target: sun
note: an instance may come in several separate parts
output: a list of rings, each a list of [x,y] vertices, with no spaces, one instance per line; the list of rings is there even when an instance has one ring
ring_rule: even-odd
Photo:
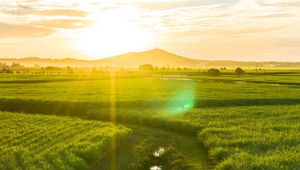
[[[139,51],[154,47],[154,34],[146,30],[134,23],[129,20],[130,16],[129,17],[130,13],[126,12],[114,11],[100,16],[91,27],[83,29],[79,31],[74,35],[75,39],[75,44],[76,48],[82,52],[87,55],[92,59],[96,59],[133,51]]]

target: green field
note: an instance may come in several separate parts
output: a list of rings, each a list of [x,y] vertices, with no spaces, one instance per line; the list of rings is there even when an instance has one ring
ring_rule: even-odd
[[[120,126],[115,126],[110,123],[106,123],[61,117],[34,115],[29,115],[17,113],[0,112],[0,132],[1,136],[0,141],[0,169],[89,169],[91,165],[97,161],[100,161],[114,149],[119,142],[126,139],[131,132],[130,129]]]
[[[128,135],[127,142],[121,142],[116,151],[104,156],[100,152],[98,164],[94,166],[103,169],[147,169],[153,166],[157,165],[167,169],[289,169],[298,169],[300,165],[300,85],[300,71],[274,70],[267,70],[265,74],[257,74],[252,71],[248,74],[238,76],[227,74],[215,77],[199,74],[195,71],[188,73],[159,73],[142,77],[138,76],[121,76],[111,77],[107,75],[0,75],[0,110],[33,114],[44,114],[39,116],[32,116],[21,114],[1,113],[1,121],[15,123],[9,119],[21,119],[25,122],[29,121],[28,125],[32,130],[38,126],[33,119],[41,119],[41,127],[46,130],[58,128],[57,124],[61,125],[60,121],[66,122],[62,126],[73,126],[72,122],[81,127],[69,133],[65,128],[60,128],[57,133],[65,133],[68,140],[73,141],[75,137],[71,134],[87,135],[90,131],[84,126],[90,127],[94,131],[93,127],[101,126],[98,136],[89,136],[85,142],[103,149],[100,141],[94,141],[94,137],[104,139],[114,134],[108,133],[99,133],[112,126],[97,121],[112,121],[128,128],[117,126],[123,139]],[[34,161],[23,159],[19,159],[17,154],[7,154],[22,163],[14,164],[5,164],[1,162],[1,166],[13,165],[20,169],[32,166],[40,166],[42,170],[50,166],[54,167],[67,166],[71,169],[80,163],[58,161],[54,163],[48,162],[46,157],[41,156],[41,166]],[[165,156],[159,158],[153,157],[152,153],[161,147],[166,149]],[[31,141],[41,149],[47,150],[50,146],[39,139]],[[4,140],[5,138],[1,136],[1,148],[7,147],[7,153],[15,150],[15,146],[6,146]],[[62,141],[57,146],[68,144],[70,148],[78,148],[75,139],[74,143]],[[53,153],[54,157],[58,159],[68,152],[61,151]],[[22,133],[27,130],[16,128],[24,125],[15,124],[16,134]],[[1,122],[1,131],[8,133],[9,128]],[[86,163],[85,168],[89,169],[92,164]],[[77,118],[62,118],[58,116],[69,116]],[[50,114],[59,115],[56,117],[46,116]],[[38,151],[31,151],[27,154],[33,154]],[[81,119],[89,119],[93,122],[85,121]],[[86,160],[79,156],[77,160]],[[109,150],[109,144],[104,148]],[[35,133],[30,136],[39,136]]]

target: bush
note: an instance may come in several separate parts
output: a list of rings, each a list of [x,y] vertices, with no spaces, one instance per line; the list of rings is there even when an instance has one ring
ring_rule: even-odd
[[[246,72],[242,69],[243,68],[237,67],[235,71],[235,74],[240,75]]]
[[[73,74],[74,71],[73,70],[70,66],[67,66],[66,69],[68,74]]]
[[[0,73],[13,73],[13,70],[9,68],[2,68],[4,69],[0,70]]]
[[[208,70],[208,75],[213,76],[219,76],[220,74],[220,73],[219,69],[212,68]]]
[[[140,65],[139,68],[139,70],[146,70],[147,71],[152,70],[155,68],[150,64],[143,64],[145,65]]]

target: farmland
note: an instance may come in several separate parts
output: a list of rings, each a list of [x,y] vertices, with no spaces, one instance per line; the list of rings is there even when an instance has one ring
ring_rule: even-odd
[[[199,109],[189,112],[186,116],[192,121],[204,127],[198,134],[198,139],[204,141],[204,145],[210,149],[210,155],[217,162],[221,161],[221,163],[217,165],[217,169],[298,169],[300,161],[299,148],[299,139],[300,135],[299,130],[299,116],[300,104],[292,106],[262,106],[230,107],[215,109]]]
[[[30,117],[28,121],[34,118],[41,118],[45,116],[45,125],[48,119],[60,119],[60,116],[69,116],[74,118],[62,118],[62,121],[67,121],[66,126],[72,126],[70,119],[75,119],[79,126],[86,126],[79,123],[90,124],[91,129],[100,125],[99,121],[110,121],[128,128],[118,127],[124,136],[128,136],[128,141],[114,153],[115,160],[105,156],[104,162],[111,162],[105,166],[100,160],[98,167],[110,170],[113,163],[119,169],[129,164],[128,168],[142,169],[156,163],[168,168],[176,162],[176,167],[192,169],[206,169],[210,168],[221,169],[297,169],[300,165],[300,122],[300,89],[298,83],[300,72],[296,70],[289,71],[283,70],[267,70],[267,74],[257,74],[236,75],[226,74],[215,77],[199,74],[195,70],[189,73],[179,72],[152,75],[141,77],[119,77],[108,75],[99,75],[95,74],[83,75],[0,75],[0,110],[44,115]],[[173,153],[163,159],[170,164],[153,160],[150,153],[162,146]],[[10,117],[14,119],[27,119],[25,114],[16,114],[2,113],[1,118]],[[73,134],[87,134],[88,129],[79,128]],[[94,137],[103,139],[111,133],[101,133],[104,127],[99,129],[101,135]],[[94,138],[90,135],[86,140],[92,145]],[[35,162],[26,161],[27,166],[35,165]],[[36,143],[41,149],[49,146]],[[45,167],[53,165],[45,160]],[[92,123],[83,121],[82,119],[93,120]],[[53,124],[46,127],[52,130]],[[69,163],[71,170],[74,163]],[[102,148],[101,144],[97,143],[98,147]],[[60,153],[54,153],[59,158]],[[69,147],[76,147],[71,143]],[[181,139],[190,139],[187,142]],[[200,151],[205,149],[208,153]],[[163,136],[168,136],[167,141]],[[197,148],[198,152],[191,148]],[[142,160],[138,158],[146,158]]]
[[[91,164],[104,158],[116,145],[120,141],[125,139],[130,133],[130,130],[121,126],[115,126],[110,123],[106,123],[51,116],[27,115],[18,113],[0,112],[0,131],[1,135],[0,142],[0,151],[1,155],[0,162],[0,169],[88,169]]]
[[[128,0],[53,0],[0,0],[0,170],[300,170],[300,13],[300,0]]]

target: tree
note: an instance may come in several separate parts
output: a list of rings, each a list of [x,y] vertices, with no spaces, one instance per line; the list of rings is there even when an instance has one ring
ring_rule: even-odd
[[[96,67],[92,67],[92,72],[93,74],[97,73],[97,68]]]
[[[208,70],[208,75],[213,76],[219,76],[220,74],[220,73],[219,69],[212,68]]]
[[[73,74],[73,69],[69,66],[67,66],[66,69],[68,74]]]
[[[143,64],[145,65],[140,65],[139,68],[139,70],[144,70],[149,71],[154,69],[154,67],[150,64]]]
[[[52,66],[48,66],[44,69],[47,71],[56,71],[61,70],[61,68]]]
[[[0,70],[1,73],[13,73],[13,70],[7,67],[6,68],[2,68],[2,70]]]
[[[238,75],[244,74],[245,72],[242,68],[238,67],[236,68],[234,73]]]
[[[18,68],[23,66],[18,63],[12,63],[11,66],[11,68]]]
[[[0,68],[4,68],[9,67],[5,64],[7,63],[1,63],[0,61]]]

